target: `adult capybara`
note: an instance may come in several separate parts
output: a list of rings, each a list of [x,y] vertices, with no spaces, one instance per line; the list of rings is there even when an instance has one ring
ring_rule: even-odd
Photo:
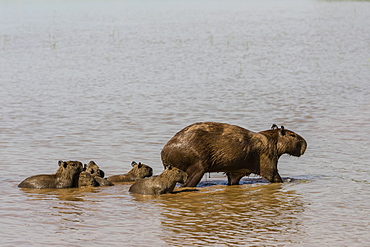
[[[18,185],[18,187],[25,188],[33,188],[37,189],[48,188],[66,188],[77,187],[79,175],[83,168],[82,162],[76,161],[58,161],[59,167],[55,174],[41,175],[35,175],[27,178]]]
[[[159,175],[147,178],[143,178],[136,181],[129,189],[130,192],[135,193],[153,195],[158,195],[167,193],[171,193],[174,189],[177,183],[184,183],[187,178],[187,173],[175,167],[170,166],[166,166],[166,169]]]
[[[136,163],[134,160],[131,164],[132,168],[128,173],[120,175],[114,175],[107,177],[107,180],[113,182],[128,182],[135,181],[141,178],[150,177],[151,177],[153,173],[153,169],[151,167],[141,163]]]
[[[98,165],[93,161],[90,161],[86,167],[85,169],[87,173],[90,173],[93,178],[98,186],[113,186],[114,184],[106,179],[104,176],[105,175],[104,171],[100,169]],[[96,186],[95,184],[94,186]]]
[[[277,167],[278,160],[281,155],[286,153],[295,156],[299,156],[303,155],[307,147],[306,141],[299,135],[283,127],[279,128],[275,125],[270,129],[256,133],[238,126],[224,123],[208,122],[199,122],[191,125],[183,129],[174,135],[167,143],[164,147],[161,153],[162,162],[167,165],[171,165],[187,172],[189,177],[182,187],[195,187],[202,178],[203,174],[207,172],[226,172],[228,179],[228,185],[238,185],[241,178],[252,173],[262,176],[271,182],[282,182]]]

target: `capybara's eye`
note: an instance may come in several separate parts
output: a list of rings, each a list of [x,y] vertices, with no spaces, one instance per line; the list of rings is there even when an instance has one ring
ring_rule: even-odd
[[[290,134],[291,137],[296,137],[296,135],[294,134]]]

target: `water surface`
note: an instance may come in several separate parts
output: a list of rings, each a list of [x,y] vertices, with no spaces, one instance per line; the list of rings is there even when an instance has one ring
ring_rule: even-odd
[[[98,245],[133,246],[366,246],[370,239],[370,179],[369,153],[370,117],[370,3],[366,1],[229,1],[88,1],[0,1],[0,135],[1,166],[3,185],[0,208],[1,246]],[[221,174],[206,175],[197,189],[159,196],[132,195],[128,191],[130,184],[125,183],[110,187],[81,189],[37,190],[20,189],[16,186],[29,175],[54,173],[59,160],[95,161],[105,172],[107,176],[127,172],[133,160],[152,166],[156,175],[162,171],[160,152],[165,143],[178,131],[187,125],[201,121],[216,121],[239,125],[253,131],[267,130],[275,123],[301,134],[308,142],[307,153],[300,158],[284,156],[279,160],[279,172],[286,182],[282,184],[270,184],[254,177],[244,178],[240,186],[226,186],[226,177]]]

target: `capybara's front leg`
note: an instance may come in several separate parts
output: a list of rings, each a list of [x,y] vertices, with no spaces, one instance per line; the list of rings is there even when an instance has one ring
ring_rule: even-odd
[[[276,172],[273,177],[272,180],[272,181],[269,182],[276,183],[282,183],[283,181],[281,177],[278,172]]]
[[[247,176],[251,175],[249,174],[251,173],[231,173],[227,172],[226,174],[228,178],[228,185],[238,185],[242,177]]]

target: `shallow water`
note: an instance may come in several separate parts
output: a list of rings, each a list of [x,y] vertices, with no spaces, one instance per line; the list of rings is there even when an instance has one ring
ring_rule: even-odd
[[[370,2],[336,1],[207,1],[88,1],[0,1],[0,134],[2,184],[0,210],[1,246],[97,245],[138,246],[367,246],[370,239],[370,165],[370,107]],[[274,122],[302,135],[309,142],[306,154],[299,158],[284,156],[279,160],[279,172],[286,182],[282,184],[269,184],[255,177],[244,178],[240,186],[226,186],[226,177],[221,174],[207,174],[196,189],[177,189],[178,193],[155,196],[134,195],[128,192],[129,182],[110,187],[77,189],[41,190],[20,189],[16,186],[29,175],[54,173],[59,160],[95,161],[105,172],[107,176],[127,172],[133,159],[152,166],[156,175],[162,171],[160,152],[165,143],[178,131],[189,124],[200,121],[216,121],[236,124],[254,131],[268,130]]]

